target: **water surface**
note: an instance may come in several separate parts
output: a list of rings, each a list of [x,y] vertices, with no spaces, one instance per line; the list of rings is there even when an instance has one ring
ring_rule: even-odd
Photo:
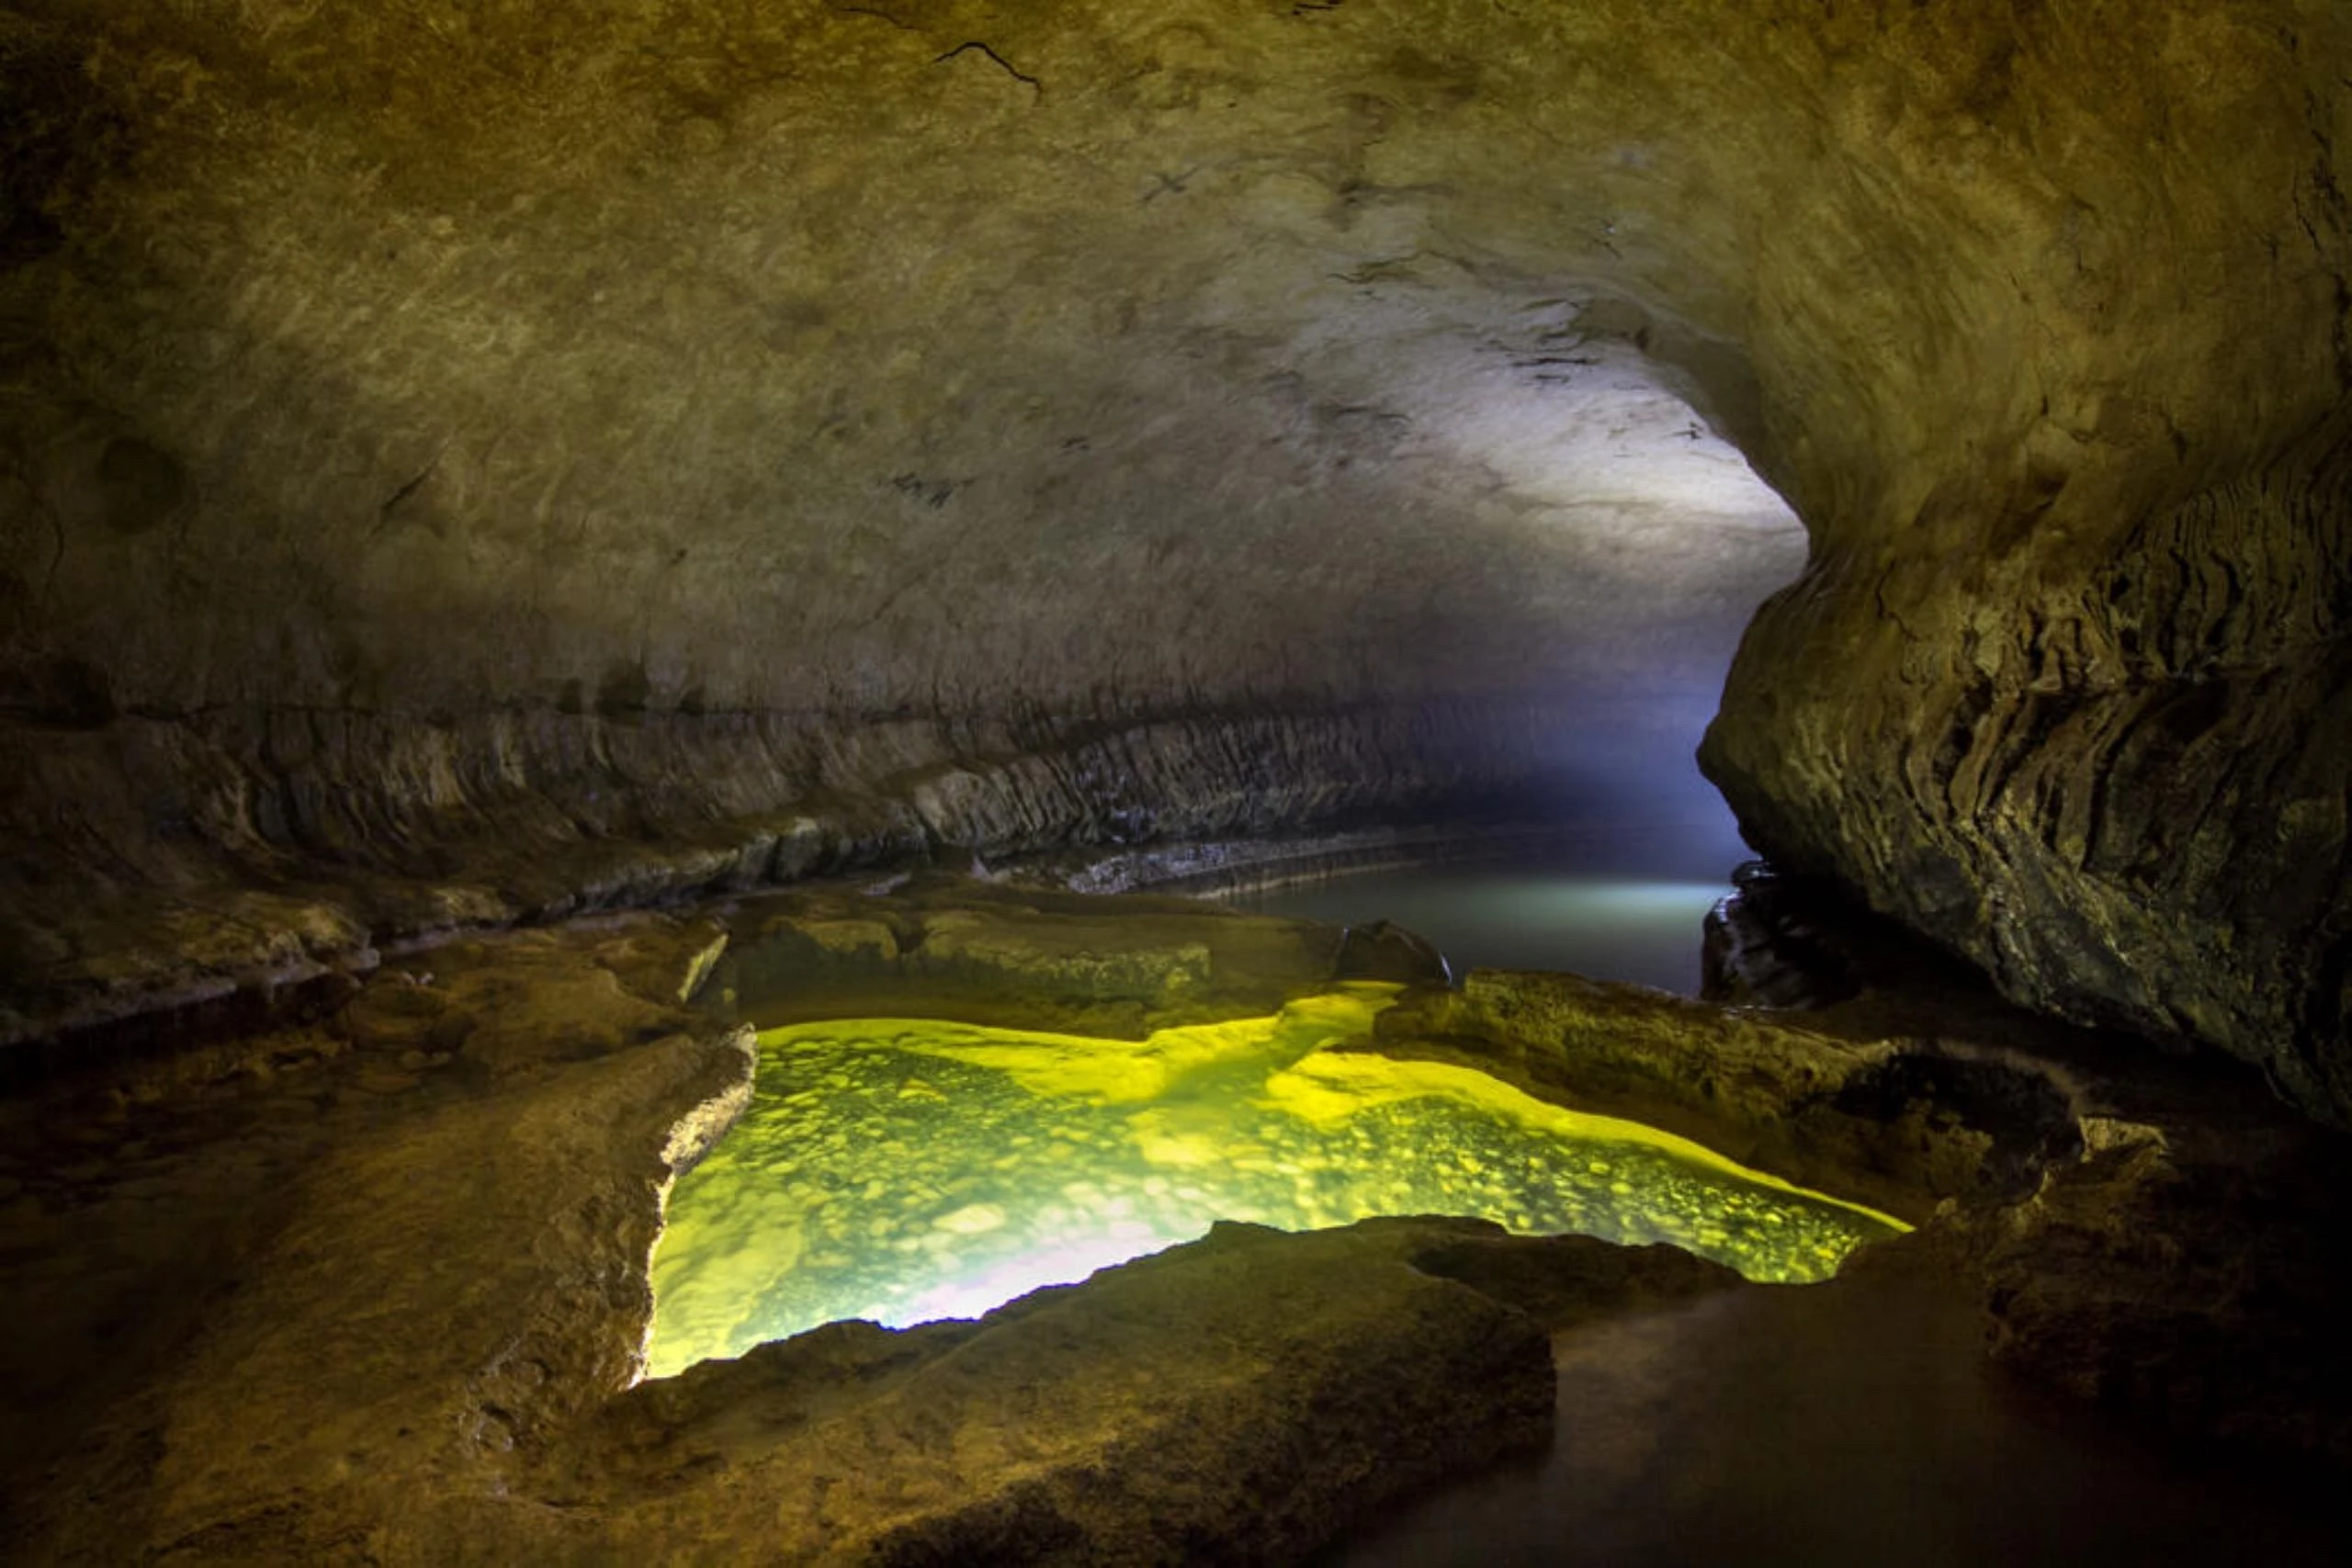
[[[1220,901],[1255,912],[1350,925],[1387,919],[1429,939],[1445,954],[1456,976],[1476,967],[1563,971],[1696,996],[1700,987],[1703,918],[1730,889],[1729,874],[1743,856],[1719,835],[1652,829],[1566,833],[1499,845],[1466,845],[1457,860],[1331,874],[1265,889],[1224,894]]]
[[[934,1020],[851,1020],[794,1025],[763,1034],[753,1105],[712,1154],[676,1183],[652,1266],[656,1312],[649,1369],[657,1376],[845,1317],[897,1325],[982,1314],[1013,1297],[1202,1235],[1218,1219],[1307,1231],[1378,1215],[1437,1213],[1487,1217],[1519,1234],[1585,1234],[1627,1244],[1672,1243],[1762,1280],[1809,1281],[1828,1277],[1856,1247],[1903,1228],[1884,1216],[1747,1169],[1700,1146],[1640,1124],[1548,1105],[1470,1067],[1351,1051],[1396,987],[1360,984],[1294,1002],[1278,1016],[1161,1030],[1140,1043],[993,1029]]]

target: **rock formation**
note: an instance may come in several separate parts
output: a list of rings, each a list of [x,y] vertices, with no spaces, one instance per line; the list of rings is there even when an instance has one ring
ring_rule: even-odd
[[[1761,850],[1936,936],[2036,1005],[2238,1050],[2310,1110],[2346,1111],[2346,560],[2340,412],[2352,373],[2342,180],[2352,23],[2323,0],[1704,5],[898,0],[881,5],[116,6],[17,0],[0,13],[0,807],[11,1034],[352,962],[386,936],[741,884],[922,846],[1021,847],[1332,822],[1352,809],[1419,813],[1557,781],[1701,688],[1751,603],[1796,570],[1795,533],[1739,453],[1803,517],[1811,561],[1749,633],[1707,756]]]
[[[1911,59],[1872,184],[1942,214],[1908,228],[1936,254],[1881,314],[1811,323],[1871,392],[1849,413],[1872,446],[1815,471],[1801,449],[1820,440],[1802,402],[1789,406],[1792,478],[1815,543],[1806,576],[1765,608],[1744,644],[1704,756],[1758,848],[1792,868],[1826,874],[1980,964],[2013,997],[2084,1020],[2224,1046],[2263,1064],[2283,1093],[2323,1115],[2352,1111],[2343,1038],[2347,1002],[2346,773],[2352,760],[2344,395],[2352,386],[2352,307],[2337,149],[2346,127],[2344,18],[2319,6],[2222,15],[2181,6],[2102,34],[2094,6],[2005,17],[2007,39],[1977,61]]]
[[[2066,1028],[1947,991],[1926,1005],[1872,993],[1816,1013],[1773,1017],[1561,976],[1476,971],[1461,992],[1431,992],[1380,1018],[1378,1050],[1470,1063],[1550,1100],[1611,1111],[1677,1131],[1759,1168],[1870,1199],[1922,1220],[1928,1243],[1951,1249],[1983,1303],[1994,1358],[2071,1391],[2191,1431],[2352,1461],[2352,1370],[2334,1347],[2343,1136],[2278,1107],[2246,1068],[2216,1059],[2155,1062],[2126,1038]]]

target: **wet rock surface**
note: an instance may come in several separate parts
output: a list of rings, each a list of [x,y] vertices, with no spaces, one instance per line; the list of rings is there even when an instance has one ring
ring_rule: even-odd
[[[608,1561],[615,1553],[802,1561],[1158,1561],[1295,1557],[1414,1487],[1542,1441],[1552,1419],[1554,1332],[1623,1322],[1741,1285],[1724,1270],[1668,1249],[1509,1236],[1478,1222],[1396,1219],[1293,1236],[1244,1225],[969,1321],[896,1333],[844,1323],[633,1388],[650,1316],[647,1266],[666,1189],[741,1113],[752,1077],[743,1032],[681,1005],[699,976],[710,998],[741,977],[713,949],[801,936],[815,987],[836,953],[858,963],[956,912],[949,884],[880,892],[839,889],[690,919],[635,915],[402,954],[321,1027],[231,1041],[13,1097],[0,1207],[11,1416],[0,1432],[9,1551],[35,1561]],[[2345,1360],[2328,1341],[2341,1226],[2327,1175],[2343,1151],[2223,1064],[2169,1062],[1981,1003],[1972,1010],[1874,993],[1826,1012],[1772,1018],[1557,976],[1476,973],[1462,992],[1422,991],[1358,1047],[1395,1058],[1472,1061],[1545,1099],[1677,1119],[1752,1162],[1920,1214],[1938,1286],[1976,1294],[2004,1360],[2055,1385],[2205,1434],[2344,1462]],[[1283,975],[1298,990],[1327,985],[1339,935],[1158,899],[1107,901],[966,888],[956,984],[973,986],[977,953],[1041,990],[1038,1022],[1088,1016],[1108,976],[1145,995],[1208,951],[1207,988],[1170,1004],[1201,1008],[1229,964],[1237,1010]],[[1138,945],[1124,966],[1079,962],[1126,915]]]
[[[1540,1094],[1651,1122],[1790,1179],[1852,1194],[1921,1223],[1951,1247],[1984,1306],[1994,1356],[2040,1378],[2198,1434],[2225,1433],[2338,1465],[2352,1460],[2352,1361],[2333,1342],[2331,1299],[2347,1262],[2337,1166],[2349,1153],[2341,1135],[2283,1107],[2254,1073],[2214,1055],[2155,1059],[2142,1042],[2053,1025],[1976,991],[1874,989],[1826,1010],[1788,1013],[1727,1009],[1564,976],[1476,971],[1461,991],[1412,998],[1379,1021],[1379,1050],[1472,1063]]]
[[[2069,1097],[2030,1061],[2007,1067],[1962,1043],[1868,1030],[1829,1030],[1804,1014],[1793,1020],[1690,1002],[1646,989],[1557,975],[1475,970],[1459,991],[1411,994],[1377,1023],[1379,1050],[1447,1052],[1544,1097],[1586,1104],[1684,1134],[1736,1159],[1805,1184],[1842,1190],[1912,1220],[1924,1220],[1947,1198],[1981,1205],[2022,1196],[2075,1136]],[[2008,1095],[1976,1095],[1978,1113],[1949,1090],[1974,1070],[2014,1080]]]
[[[1349,927],[1335,965],[1340,978],[1372,980],[1405,985],[1445,985],[1453,978],[1446,959],[1432,943],[1416,933],[1384,919]]]
[[[1544,1441],[1552,1382],[1544,1322],[1503,1303],[1538,1300],[1543,1280],[1589,1312],[1591,1296],[1620,1307],[1730,1287],[1733,1276],[1679,1256],[1510,1243],[1491,1226],[1397,1220],[1299,1236],[1235,1225],[1069,1289],[1041,1292],[978,1320],[889,1334],[863,1324],[842,1324],[631,1391],[581,1436],[595,1489],[611,1499],[597,1534],[621,1550],[735,1555],[751,1540],[787,1561],[1151,1562],[1284,1559],[1320,1545],[1379,1499]],[[1488,1294],[1447,1276],[1479,1242],[1521,1254],[1524,1274]],[[778,1509],[778,1499],[813,1495],[818,1506]]]
[[[684,1008],[680,993],[719,938],[714,927],[639,915],[603,927],[446,946],[380,972],[335,1019],[27,1090],[6,1102],[10,1150],[26,1178],[0,1214],[11,1263],[8,1315],[7,1540],[28,1559],[115,1560],[146,1551],[206,1558],[306,1557],[339,1548],[303,1521],[397,1508],[430,1479],[487,1464],[630,1373],[650,1302],[640,1273],[670,1168],[717,1136],[748,1093],[748,1039]],[[59,1145],[89,1147],[82,1162],[59,1162]]]
[[[1509,1238],[1482,1223],[1398,1220],[1296,1238],[1240,1225],[1077,1288],[1045,1292],[988,1317],[900,1334],[845,1324],[633,1391],[651,1308],[646,1269],[664,1190],[740,1114],[751,1084],[746,1033],[682,1008],[721,937],[710,921],[634,916],[406,954],[317,1030],[235,1041],[10,1100],[12,1188],[0,1201],[13,1402],[0,1448],[10,1552],[54,1562],[169,1561],[606,1561],[618,1551],[786,1561],[1145,1561],[1295,1555],[1388,1495],[1544,1439],[1551,1398],[1548,1325],[1736,1285],[1728,1271],[1674,1252]],[[1286,968],[1295,987],[1321,985],[1339,933],[1305,944],[1286,925],[1190,907],[1193,926],[1231,928],[1213,947],[1256,984]],[[995,925],[1009,977],[1068,976],[1085,1000],[1105,970],[1070,964],[1069,925],[980,897],[955,931]],[[941,917],[937,893],[865,898],[885,931]],[[1183,909],[1141,900],[1136,936],[1160,936]],[[1119,977],[1149,976],[1170,953],[1140,940]],[[1087,912],[1096,938],[1116,911]]]
[[[718,975],[743,1016],[764,1027],[815,1017],[855,1016],[862,999],[872,1017],[933,1016],[1134,1039],[1155,1027],[1274,1012],[1285,1002],[1340,978],[1345,931],[1312,922],[1241,915],[1189,898],[1136,895],[1108,898],[939,874],[804,888],[744,901],[729,915],[739,935]]]

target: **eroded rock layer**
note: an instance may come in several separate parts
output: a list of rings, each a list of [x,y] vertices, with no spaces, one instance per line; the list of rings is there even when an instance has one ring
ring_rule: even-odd
[[[1535,704],[1385,707],[1307,717],[1231,712],[1118,726],[1028,722],[834,721],[767,716],[605,717],[525,712],[449,726],[384,715],[316,712],[163,722],[127,716],[102,732],[49,736],[0,790],[0,816],[18,829],[19,888],[0,939],[0,1041],[374,964],[379,945],[466,927],[544,919],[938,855],[956,860],[1170,838],[1215,839],[1377,818],[1512,809],[1575,795],[1577,774],[1558,737],[1578,716]]]
[[[1826,874],[1984,967],[2012,997],[2086,1021],[2222,1045],[2262,1064],[2283,1093],[2322,1115],[2352,1113],[2352,1062],[2343,1051],[2352,945],[2346,780],[2352,770],[2352,666],[2345,640],[2352,535],[2345,468],[2348,265],[2339,152],[2348,124],[2344,17],[2325,7],[2156,8],[2107,37],[2087,27],[2097,6],[2017,10],[1973,85],[1933,68],[1962,113],[1932,136],[1920,92],[1895,117],[1881,176],[1903,205],[1903,240],[1937,245],[1871,348],[1892,365],[1864,368],[1860,338],[1826,321],[1880,446],[1874,458],[1804,492],[1817,547],[1805,578],[1766,606],[1745,641],[1703,758],[1758,847],[1791,868]]]
[[[2265,485],[2229,487],[2157,507],[2108,554],[2062,543],[1997,574],[2015,585],[1962,592],[1915,558],[1916,545],[1823,565],[1758,618],[1704,754],[1758,845],[1792,868],[1828,874],[1984,966],[2013,997],[2081,1019],[2173,1039],[2218,1043],[2265,1066],[2280,1089],[2308,1109],[2340,1118],[2352,1111],[2352,1062],[2342,1050],[2352,994],[2352,649],[2343,636],[2352,590],[2341,461],[2331,452],[2315,467],[2307,452],[2282,453]],[[1977,518],[1997,523],[2008,503],[1988,498]]]

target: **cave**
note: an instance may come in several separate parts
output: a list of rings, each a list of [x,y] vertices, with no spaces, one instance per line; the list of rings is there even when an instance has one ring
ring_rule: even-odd
[[[2342,1561],[2352,1376],[2338,1325],[2352,1083],[2352,16],[2321,0],[1764,0],[1739,7],[1626,0],[0,0],[0,1234],[10,1411],[0,1429],[0,1545],[40,1562],[1839,1562]],[[1413,1211],[1214,1228],[1082,1280],[900,1327],[845,1317],[647,1375],[666,1205],[754,1121],[763,1061],[830,1020],[1031,1032],[1136,1061],[1185,1032],[1302,1016],[1348,987],[1382,1001],[1316,1045],[1357,1071],[1634,1123],[1889,1225],[1821,1284],[1763,1285],[1681,1249]],[[1351,865],[1521,860],[1556,840],[1661,842],[1721,885],[1693,996],[1509,959],[1462,965],[1396,925],[1239,909],[1204,897]],[[1899,1441],[1995,1402],[1980,1453]]]

